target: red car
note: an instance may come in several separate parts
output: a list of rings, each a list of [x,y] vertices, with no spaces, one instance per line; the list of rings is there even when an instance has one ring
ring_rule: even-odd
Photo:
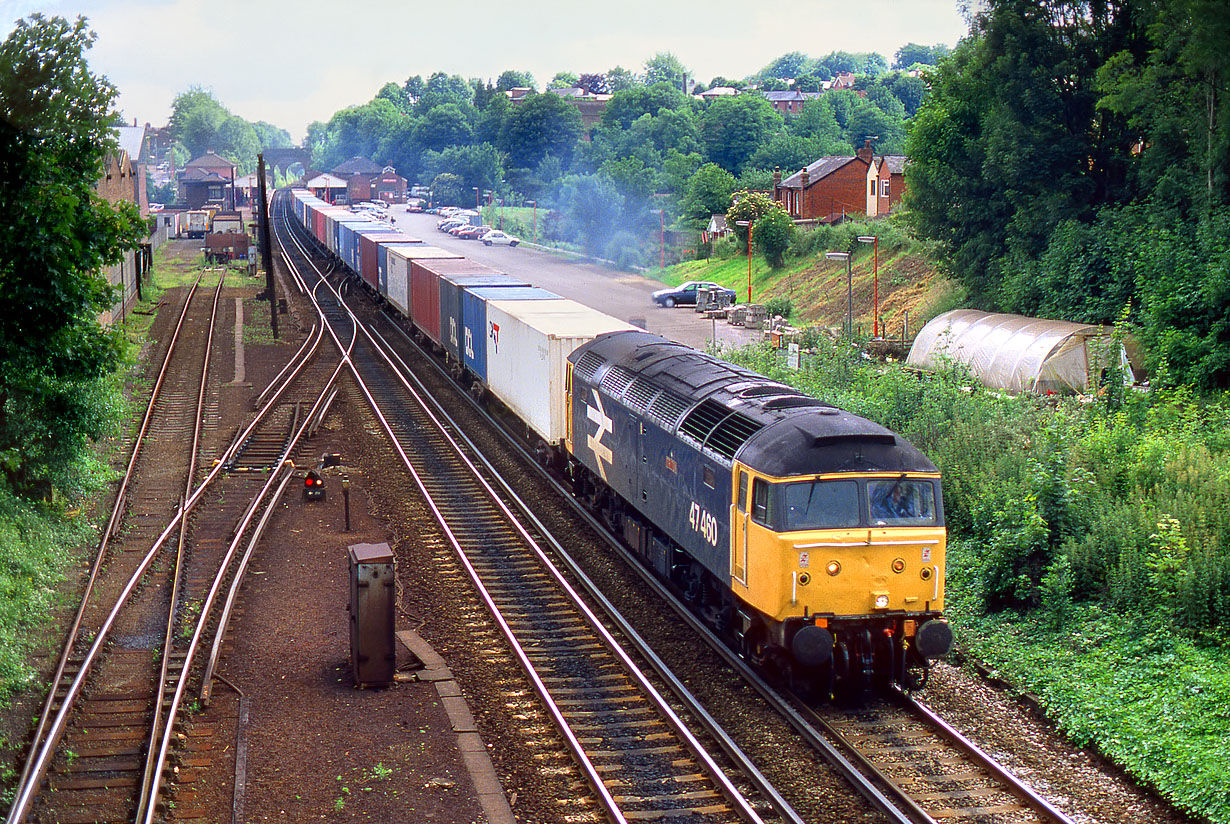
[[[473,240],[478,238],[485,234],[489,231],[489,227],[479,226],[469,226],[463,228],[457,232],[455,236],[461,239]]]

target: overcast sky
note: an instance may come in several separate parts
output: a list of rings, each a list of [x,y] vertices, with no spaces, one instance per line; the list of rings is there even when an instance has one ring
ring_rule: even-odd
[[[898,48],[907,43],[954,45],[967,31],[958,0],[706,0],[623,0],[617,3],[586,3],[557,0],[398,0],[386,2],[319,0],[42,0],[0,0],[0,32],[7,36],[16,20],[32,13],[87,17],[99,39],[88,55],[92,70],[109,78],[120,92],[118,106],[130,120],[165,126],[174,97],[192,85],[206,87],[230,111],[252,121],[265,120],[288,130],[299,141],[312,120],[327,120],[339,109],[368,102],[385,83],[438,71],[493,80],[506,68],[531,72],[541,89],[559,71],[603,72],[618,65],[637,73],[655,52],[670,51],[703,83],[718,75],[742,79],[781,55],[795,50],[817,58],[836,50],[880,52],[890,64]]]

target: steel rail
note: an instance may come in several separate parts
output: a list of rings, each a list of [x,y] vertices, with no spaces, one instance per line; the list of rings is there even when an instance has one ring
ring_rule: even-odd
[[[804,824],[803,820],[726,731],[602,592],[531,509],[460,427],[456,429],[458,437],[467,445],[522,514],[548,542],[556,559],[562,562],[588,596],[599,603],[603,611],[622,633],[628,637],[639,654],[643,656],[680,702],[693,714],[700,718],[707,732],[716,740],[723,751],[749,779],[779,815],[793,824]],[[378,331],[371,330],[389,350],[390,354],[407,374],[414,374]],[[424,395],[441,413],[446,414],[437,400],[420,384]],[[544,558],[545,563],[554,571],[550,561]]]
[[[930,709],[897,688],[894,697],[908,709],[916,713],[946,738],[1007,786],[1011,792],[1053,824],[1073,824],[1072,820],[1020,779],[1008,771],[988,754],[950,725]]]
[[[560,495],[581,518],[586,521],[598,536],[625,559],[628,567],[729,665],[771,706],[775,709],[804,740],[817,751],[875,808],[895,824],[917,824],[931,819],[903,811],[876,783],[871,781],[780,693],[769,684],[719,638],[696,616],[676,599],[671,591],[642,564],[629,557],[622,545],[609,533],[604,524],[585,508],[553,477],[543,469],[535,457],[499,419],[491,415],[469,393],[459,392],[478,413],[485,417]],[[398,326],[392,326],[413,346],[418,347]]]
[[[565,579],[547,555],[478,470],[449,432],[396,367],[366,328],[359,326],[352,313],[352,318],[403,385],[455,451],[504,516],[577,606],[587,622],[621,664],[640,684],[651,701],[692,752],[706,767],[723,794],[745,820],[759,822],[759,816],[657,690],[649,681],[580,596]],[[610,815],[620,822],[626,819],[547,689],[512,630],[508,625],[417,470],[405,452],[362,376],[351,361],[356,381],[393,445],[488,607],[573,753]]]
[[[31,738],[30,756],[34,753],[46,729],[52,708],[85,613],[86,606],[91,595],[112,537],[116,533],[126,500],[127,489],[131,481],[144,437],[148,429],[174,350],[188,313],[188,308],[203,277],[203,271],[190,288],[176,325],[172,332],[160,371],[151,390],[150,400],[136,435],[125,473],[119,485],[107,525],[102,534],[81,599],[81,603],[65,636],[65,641],[54,672],[51,678],[36,728]],[[18,788],[28,779],[33,760],[29,756],[25,761],[17,783]]]
[[[195,507],[210,485],[223,471],[229,459],[235,454],[243,440],[257,428],[287,387],[289,382],[255,416],[223,453],[197,488],[189,495],[184,507],[177,511],[162,532],[155,540],[119,594],[115,604],[99,628],[95,638],[82,661],[80,670],[69,686],[44,741],[32,749],[30,774],[18,786],[5,824],[18,824],[29,812],[37,793],[37,789],[49,768],[54,749],[66,728],[72,704],[80,694],[90,670],[103,648],[123,606],[131,595],[169,537]]]
[[[153,720],[147,745],[145,766],[143,772],[139,805],[149,796],[151,780],[153,742],[157,740],[163,716],[162,709],[174,640],[174,617],[182,580],[182,566],[186,527],[186,522],[181,520],[176,552],[172,570],[172,585],[169,611],[166,624],[158,686],[153,711]],[[226,280],[224,271],[220,276],[211,307],[203,358],[201,376],[193,418],[194,422],[192,442],[189,454],[189,465],[185,475],[185,487],[181,503],[191,491],[195,477],[202,429],[203,415],[215,327],[220,299]]]

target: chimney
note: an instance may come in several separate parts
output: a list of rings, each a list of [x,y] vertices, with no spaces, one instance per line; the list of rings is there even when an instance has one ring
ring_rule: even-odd
[[[809,172],[807,167],[804,167],[801,171],[801,189],[806,189],[810,182],[810,177]]]
[[[871,142],[868,138],[865,142],[865,146],[857,151],[857,157],[862,160],[869,163],[871,162],[874,155],[874,151],[871,145]]]
[[[782,178],[780,167],[775,167],[773,174],[773,185],[775,190],[780,187]]]

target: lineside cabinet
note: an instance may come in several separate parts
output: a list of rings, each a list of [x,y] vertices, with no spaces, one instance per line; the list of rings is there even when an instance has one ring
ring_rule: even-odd
[[[393,682],[395,669],[394,608],[395,600],[394,557],[388,543],[372,544],[363,543],[349,546],[349,573],[350,587],[349,612],[351,662],[356,686],[361,687],[387,686]]]

